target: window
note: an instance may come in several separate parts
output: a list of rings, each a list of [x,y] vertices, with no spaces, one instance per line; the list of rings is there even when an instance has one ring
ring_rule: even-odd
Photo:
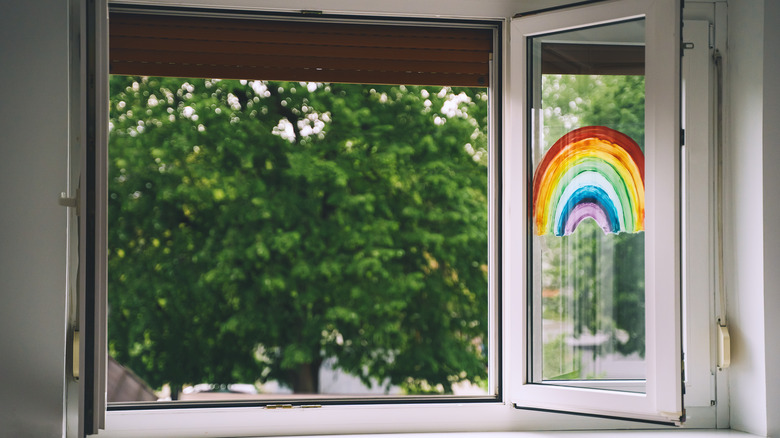
[[[523,275],[511,276],[512,288],[529,288],[528,296],[516,308],[524,318],[527,337],[517,357],[524,365],[521,378],[514,380],[513,402],[520,408],[560,411],[562,407],[588,414],[614,416],[631,411],[634,417],[661,422],[682,421],[681,364],[680,358],[679,189],[678,43],[673,34],[657,32],[661,17],[668,22],[679,21],[670,1],[662,15],[653,14],[661,3],[625,2],[612,5],[597,5],[587,11],[566,11],[514,21],[513,26],[523,38],[514,45],[513,83],[527,84],[514,116],[522,129],[514,139],[522,155],[509,161],[528,170],[528,181],[517,181],[518,204],[530,206],[523,220],[514,215],[511,241],[522,248],[511,251],[513,263],[529,266]],[[615,109],[604,108],[599,99]]]
[[[140,429],[164,433],[193,433],[205,430],[231,435],[317,433],[508,430],[550,427],[549,420],[565,418],[565,428],[631,427],[624,423],[574,416],[550,416],[549,411],[562,411],[672,423],[682,416],[680,385],[679,279],[678,180],[674,147],[680,141],[676,109],[677,27],[679,20],[676,1],[659,0],[648,2],[623,0],[515,19],[510,29],[491,22],[496,27],[492,77],[488,77],[491,125],[487,129],[497,153],[489,156],[497,165],[487,179],[496,185],[489,194],[489,223],[497,229],[490,251],[498,293],[490,299],[497,310],[487,338],[496,340],[495,382],[489,384],[498,397],[471,404],[449,399],[420,404],[387,402],[368,404],[357,401],[336,405],[318,404],[318,408],[290,402],[290,409],[258,406],[156,410],[121,409],[108,412],[108,435],[132,434]],[[537,103],[532,96],[545,88],[541,82],[558,78],[551,75],[596,74],[592,71],[568,73],[566,61],[589,65],[604,75],[619,75],[623,80],[634,79],[638,90],[641,74],[634,70],[617,73],[596,62],[599,56],[624,50],[620,56],[629,60],[629,69],[636,69],[637,41],[591,39],[575,53],[568,50],[575,37],[585,37],[594,28],[627,25],[643,21],[645,109],[644,140],[634,140],[645,155],[646,213],[643,239],[643,263],[645,312],[645,371],[626,387],[622,378],[602,385],[602,379],[561,379],[563,367],[545,373],[545,345],[537,340],[545,337],[545,309],[555,296],[534,283],[545,275],[533,275],[533,269],[546,269],[541,253],[534,266],[534,248],[541,248],[531,225],[530,192],[535,169],[525,141],[532,141],[528,108]],[[525,62],[533,47],[530,41],[558,57],[545,68],[545,55],[541,55],[539,80],[533,79]],[[502,11],[468,12],[477,17],[508,17],[513,5]],[[503,64],[501,41],[511,41],[511,66]],[[617,329],[608,335],[619,342],[623,334]],[[589,218],[578,225],[584,230],[592,224]],[[574,348],[562,353],[577,356]],[[555,133],[549,133],[547,140],[554,142]],[[435,16],[434,10],[419,15]],[[542,160],[542,146],[536,159]]]
[[[110,356],[142,379],[159,393],[161,385],[173,401],[286,397],[283,393],[351,395],[488,394],[488,303],[486,91],[481,88],[433,87],[112,76],[109,163],[108,335]],[[139,401],[120,395],[124,380],[109,372],[108,401]],[[401,133],[391,128],[399,121],[406,127]]]
[[[630,380],[641,386],[645,378],[644,261],[644,173],[644,20],[633,20],[584,30],[577,30],[536,37],[531,42],[534,48],[533,58],[542,62],[531,101],[534,127],[530,162],[534,168],[531,252],[532,302],[540,301],[542,317],[534,320],[531,344],[539,347],[532,351],[534,382],[585,382]],[[589,45],[560,43],[582,32],[619,33],[633,36],[634,45]]]
[[[194,407],[219,401],[263,406],[288,401],[300,404],[343,403],[356,397],[365,403],[410,396],[422,400],[495,400],[497,393],[495,323],[496,270],[488,263],[497,227],[488,224],[488,174],[495,175],[496,160],[490,158],[488,128],[490,62],[495,24],[434,21],[423,27],[409,24],[301,21],[266,16],[215,14],[194,17],[186,11],[112,7],[110,15],[110,110],[108,156],[108,342],[111,364],[108,375],[109,409],[171,407],[156,400],[189,401]],[[207,78],[171,77],[185,74],[201,75]]]

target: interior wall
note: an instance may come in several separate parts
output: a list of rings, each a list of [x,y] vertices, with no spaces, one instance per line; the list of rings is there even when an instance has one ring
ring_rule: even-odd
[[[65,328],[66,210],[57,203],[58,196],[66,187],[68,128],[68,11],[66,0],[37,0],[33,2],[4,2],[0,19],[0,175],[0,291],[2,298],[0,311],[0,437],[62,437],[63,417]]]
[[[777,126],[776,105],[765,92],[776,90],[775,86],[765,83],[777,77],[777,70],[772,70],[771,52],[776,53],[777,47],[767,43],[765,29],[776,26],[765,13],[765,0],[730,0],[729,5],[728,32],[729,37],[728,72],[729,101],[728,148],[725,158],[728,189],[725,205],[727,229],[731,237],[726,243],[726,253],[730,258],[727,286],[729,323],[731,336],[732,365],[729,370],[730,418],[732,428],[764,436],[769,432],[768,421],[775,421],[776,411],[768,410],[768,397],[777,398],[774,382],[768,374],[768,370],[780,366],[775,356],[776,342],[770,333],[777,333],[777,318],[770,307],[772,299],[767,301],[766,292],[772,290],[772,279],[778,275],[772,240],[777,240],[777,222],[769,219],[777,216],[777,202],[771,199],[778,196],[771,181],[777,181],[777,152],[769,151],[767,134]],[[766,152],[776,155],[774,161],[763,158]],[[773,106],[776,119],[771,119]],[[765,331],[771,325],[776,329]]]
[[[780,76],[780,5],[780,1],[770,0],[764,3],[764,38],[763,75],[764,79],[763,102],[763,147],[764,227],[764,256],[765,264],[764,281],[765,285],[764,294],[765,305],[764,310],[765,327],[763,332],[769,334],[765,346],[766,352],[767,388],[768,436],[780,437],[780,344],[776,338],[780,331],[780,289],[780,194],[780,108],[780,85],[777,80]]]

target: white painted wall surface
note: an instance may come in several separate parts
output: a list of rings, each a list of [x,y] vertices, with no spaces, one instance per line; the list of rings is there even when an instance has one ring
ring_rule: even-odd
[[[764,311],[766,340],[765,345],[766,350],[768,435],[774,437],[780,437],[780,338],[780,260],[780,64],[780,0],[767,0],[764,5],[764,48],[763,75],[764,79],[763,102],[763,158],[764,216]]]
[[[65,318],[66,210],[57,203],[58,193],[65,190],[68,131],[68,24],[67,2],[63,0],[37,0],[33,2],[3,2],[0,21],[0,437],[62,437],[64,380]]]
[[[731,0],[729,4],[729,38],[728,79],[729,93],[728,150],[726,156],[728,194],[726,201],[728,241],[726,251],[730,258],[728,265],[728,310],[732,343],[732,366],[729,371],[731,427],[760,435],[778,436],[780,407],[780,357],[777,336],[780,331],[780,321],[777,316],[780,305],[777,289],[780,279],[780,204],[780,171],[780,152],[777,147],[779,118],[777,77],[780,77],[778,20],[780,16],[777,0]]]

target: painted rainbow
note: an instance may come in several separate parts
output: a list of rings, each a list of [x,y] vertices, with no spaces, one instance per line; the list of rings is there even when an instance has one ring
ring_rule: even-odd
[[[588,126],[571,131],[559,139],[545,154],[535,173],[533,181],[533,213],[537,235],[552,234],[558,236],[570,235],[581,222],[587,218],[593,218],[605,233],[636,232],[644,230],[644,155],[637,143],[625,134],[603,126]]]

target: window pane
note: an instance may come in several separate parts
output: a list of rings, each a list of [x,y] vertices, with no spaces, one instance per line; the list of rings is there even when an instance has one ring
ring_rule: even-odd
[[[533,179],[531,191],[533,210],[531,236],[533,381],[563,384],[579,381],[581,385],[603,387],[597,380],[645,379],[644,259],[644,20],[622,23],[542,36],[531,40],[532,66],[532,143],[531,160]],[[643,384],[620,388],[643,391]]]
[[[111,128],[109,144],[109,353],[122,366],[109,381],[109,401],[166,399],[192,400],[278,398],[278,394],[358,395],[487,394],[488,328],[487,89],[481,88],[421,87],[112,76],[111,81]],[[137,391],[126,397],[112,384],[133,381]]]

